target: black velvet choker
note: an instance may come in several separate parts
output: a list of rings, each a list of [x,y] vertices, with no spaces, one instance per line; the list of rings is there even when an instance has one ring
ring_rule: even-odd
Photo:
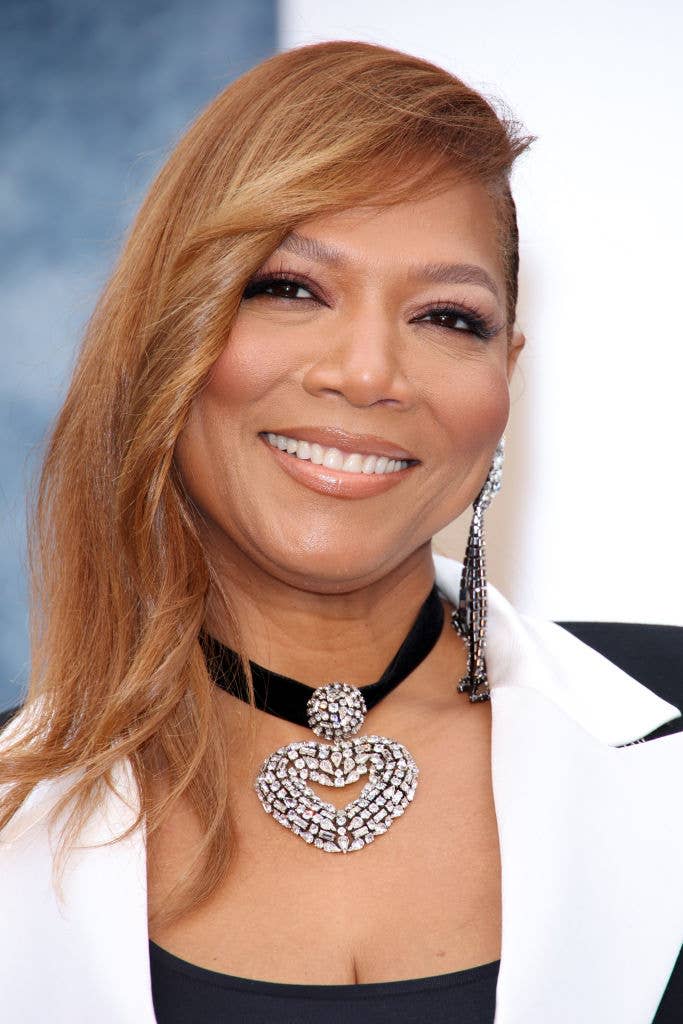
[[[378,681],[358,688],[362,694],[368,711],[403,681],[432,651],[442,631],[444,611],[435,583],[404,641]],[[255,703],[257,708],[301,726],[308,726],[307,705],[316,688],[269,670],[250,661],[254,687]],[[200,633],[200,640],[209,672],[216,684],[230,694],[248,702],[247,684],[239,657],[234,651],[207,633]]]

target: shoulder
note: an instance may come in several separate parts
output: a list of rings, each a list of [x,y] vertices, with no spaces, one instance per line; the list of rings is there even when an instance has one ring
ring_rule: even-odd
[[[664,700],[679,708],[683,707],[683,626],[632,623],[580,621],[560,621],[558,625],[595,650]],[[643,738],[648,740],[683,731],[683,716],[666,723]]]

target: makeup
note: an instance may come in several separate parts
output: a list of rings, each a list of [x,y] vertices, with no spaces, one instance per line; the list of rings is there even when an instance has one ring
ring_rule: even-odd
[[[336,497],[346,499],[363,498],[381,494],[402,483],[419,463],[411,464],[400,470],[382,474],[370,474],[346,472],[342,469],[335,469],[322,465],[315,464],[309,460],[302,460],[271,445],[266,437],[259,435],[263,446],[279,466],[295,480],[314,491]]]

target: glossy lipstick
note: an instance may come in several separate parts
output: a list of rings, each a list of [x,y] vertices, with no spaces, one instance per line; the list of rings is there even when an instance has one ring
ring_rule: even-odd
[[[280,435],[311,443],[316,443],[326,448],[333,447],[346,454],[358,452],[369,455],[385,456],[391,459],[418,461],[410,452],[383,438],[369,434],[354,434],[335,427],[307,426],[288,427],[274,429],[270,428],[262,433],[269,432]]]
[[[346,499],[363,498],[382,493],[401,483],[414,468],[417,463],[391,473],[375,474],[354,473],[313,463],[271,446],[266,436],[259,434],[262,443],[285,472],[298,482],[319,493]],[[367,435],[345,435],[352,438],[351,444],[347,442],[345,448],[328,440],[329,434],[313,428],[304,436],[301,428],[291,429],[288,436],[321,444],[327,447],[335,447],[348,453],[362,451],[368,454],[388,455],[393,452],[397,453],[393,458],[411,459],[409,452],[376,438],[369,442]],[[360,444],[361,436],[366,443],[375,444],[374,452]]]

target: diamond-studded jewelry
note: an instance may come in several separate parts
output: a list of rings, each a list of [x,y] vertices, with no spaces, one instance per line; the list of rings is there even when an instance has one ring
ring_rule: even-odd
[[[315,734],[333,742],[304,741],[281,747],[266,759],[255,781],[255,788],[264,810],[282,825],[301,837],[306,842],[328,852],[351,852],[364,848],[389,829],[395,819],[402,815],[412,800],[416,789],[419,770],[412,756],[403,745],[386,737],[374,735],[352,738],[362,727],[367,709],[361,689],[345,683],[336,682],[317,688],[307,703],[309,725]],[[310,781],[333,787],[341,787],[356,781],[366,774],[370,776],[359,797],[340,809],[318,797],[309,786]]]
[[[466,640],[468,652],[467,672],[458,685],[458,692],[469,692],[469,700],[473,702],[490,700],[490,696],[485,659],[487,614],[485,543],[483,515],[501,486],[506,438],[502,437],[497,445],[486,480],[473,505],[473,513],[462,571],[458,608],[451,613],[451,623],[456,632]]]
[[[442,631],[444,614],[438,590],[434,584],[405,640],[378,682],[360,688],[344,682],[333,682],[314,688],[250,662],[256,707],[298,724],[309,726],[321,741],[313,740],[287,744],[267,756],[253,784],[264,810],[280,824],[323,851],[347,853],[362,849],[386,832],[412,801],[417,784],[418,768],[410,752],[399,742],[380,735],[358,736],[368,710],[406,678],[432,650]],[[200,638],[210,673],[218,686],[248,702],[247,685],[238,654],[205,633]],[[319,798],[310,786],[311,781],[338,789],[357,781],[367,774],[368,779],[359,796],[341,809]]]

